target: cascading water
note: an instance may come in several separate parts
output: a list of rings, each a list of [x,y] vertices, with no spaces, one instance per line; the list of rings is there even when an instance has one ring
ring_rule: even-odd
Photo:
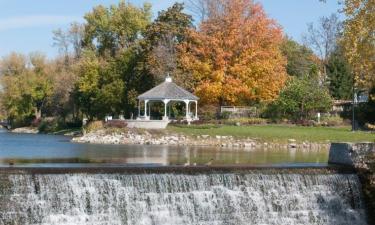
[[[0,189],[0,224],[66,225],[70,224],[79,225],[115,225],[119,224],[138,225],[224,225],[263,224],[286,225],[301,224],[307,225],[318,224],[358,225],[366,224],[364,206],[361,197],[360,184],[357,176],[353,174],[268,174],[251,172],[247,173],[216,173],[210,174],[197,174],[193,175],[183,174],[82,174],[60,175],[25,175],[19,174],[7,175],[6,179],[1,180]]]

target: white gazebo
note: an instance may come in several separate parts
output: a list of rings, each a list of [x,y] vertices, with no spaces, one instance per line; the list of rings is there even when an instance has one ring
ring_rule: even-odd
[[[198,106],[198,102],[199,98],[181,87],[177,85],[173,82],[171,77],[167,76],[164,82],[144,93],[138,96],[138,116],[137,120],[150,120],[150,106],[149,106],[151,102],[164,102],[164,115],[162,119],[164,121],[169,121],[169,119],[167,111],[169,103],[174,102],[184,102],[186,106],[185,107],[186,112],[185,113],[185,120],[189,122],[196,120],[198,120],[197,110]],[[141,105],[142,101],[144,104],[144,112],[141,116]],[[195,108],[194,112],[191,112],[191,107],[194,103]]]

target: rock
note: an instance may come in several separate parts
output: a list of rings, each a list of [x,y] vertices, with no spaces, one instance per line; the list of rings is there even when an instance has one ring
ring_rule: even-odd
[[[242,145],[246,148],[251,148],[252,147],[252,143],[245,143]]]
[[[201,135],[202,138],[207,139],[209,136],[210,135]]]
[[[296,140],[294,139],[288,139],[288,142],[296,142]]]
[[[38,129],[37,128],[29,127],[20,127],[22,128],[17,128],[10,131],[13,133],[21,133],[36,134],[38,133]]]
[[[292,143],[288,145],[290,149],[291,148],[297,148],[297,144],[293,143]]]

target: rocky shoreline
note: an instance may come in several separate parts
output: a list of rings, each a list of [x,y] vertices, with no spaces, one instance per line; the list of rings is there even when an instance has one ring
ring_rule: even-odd
[[[18,133],[23,134],[21,133],[30,134],[35,134],[39,133],[38,129],[33,127],[19,127],[21,128],[16,128],[9,131],[13,133]]]
[[[93,131],[82,136],[73,138],[72,142],[82,143],[103,144],[111,144],[156,145],[181,146],[206,146],[211,147],[232,148],[236,149],[240,148],[244,149],[267,148],[273,148],[284,149],[288,148],[305,149],[329,149],[330,144],[326,143],[321,143],[299,142],[293,139],[289,139],[287,143],[267,142],[255,139],[247,138],[238,139],[231,136],[221,136],[217,135],[213,136],[207,135],[198,135],[196,136],[192,135],[174,134],[162,132],[151,132],[143,130],[130,129],[125,131],[111,131],[104,129]]]

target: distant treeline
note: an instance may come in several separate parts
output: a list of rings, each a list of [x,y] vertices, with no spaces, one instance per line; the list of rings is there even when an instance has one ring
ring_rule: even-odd
[[[322,18],[317,24],[310,24],[302,45],[286,36],[277,22],[267,16],[261,5],[250,0],[190,0],[186,4],[176,3],[169,8],[159,13],[156,19],[152,21],[151,5],[145,4],[140,8],[124,1],[110,7],[96,6],[84,16],[84,23],[72,23],[69,29],[54,31],[54,44],[59,50],[59,56],[53,59],[48,59],[41,53],[32,53],[27,56],[15,52],[1,59],[0,117],[9,119],[16,126],[40,123],[41,118],[56,118],[63,123],[75,123],[85,117],[90,120],[101,119],[108,115],[122,115],[129,117],[136,112],[137,96],[161,82],[168,73],[176,83],[199,96],[202,110],[216,108],[221,105],[254,105],[274,110],[269,116],[296,119],[307,118],[316,112],[322,112],[330,110],[332,99],[352,99],[354,84],[357,90],[369,90],[374,84],[374,62],[370,60],[374,50],[373,42],[353,36],[353,31],[361,31],[362,36],[368,33],[370,36],[374,25],[363,24],[360,28],[355,21],[374,21],[368,19],[375,16],[368,11],[373,1],[362,0],[361,13],[352,10],[356,1],[352,0],[345,1],[344,10],[348,19],[342,23],[336,15]]]

